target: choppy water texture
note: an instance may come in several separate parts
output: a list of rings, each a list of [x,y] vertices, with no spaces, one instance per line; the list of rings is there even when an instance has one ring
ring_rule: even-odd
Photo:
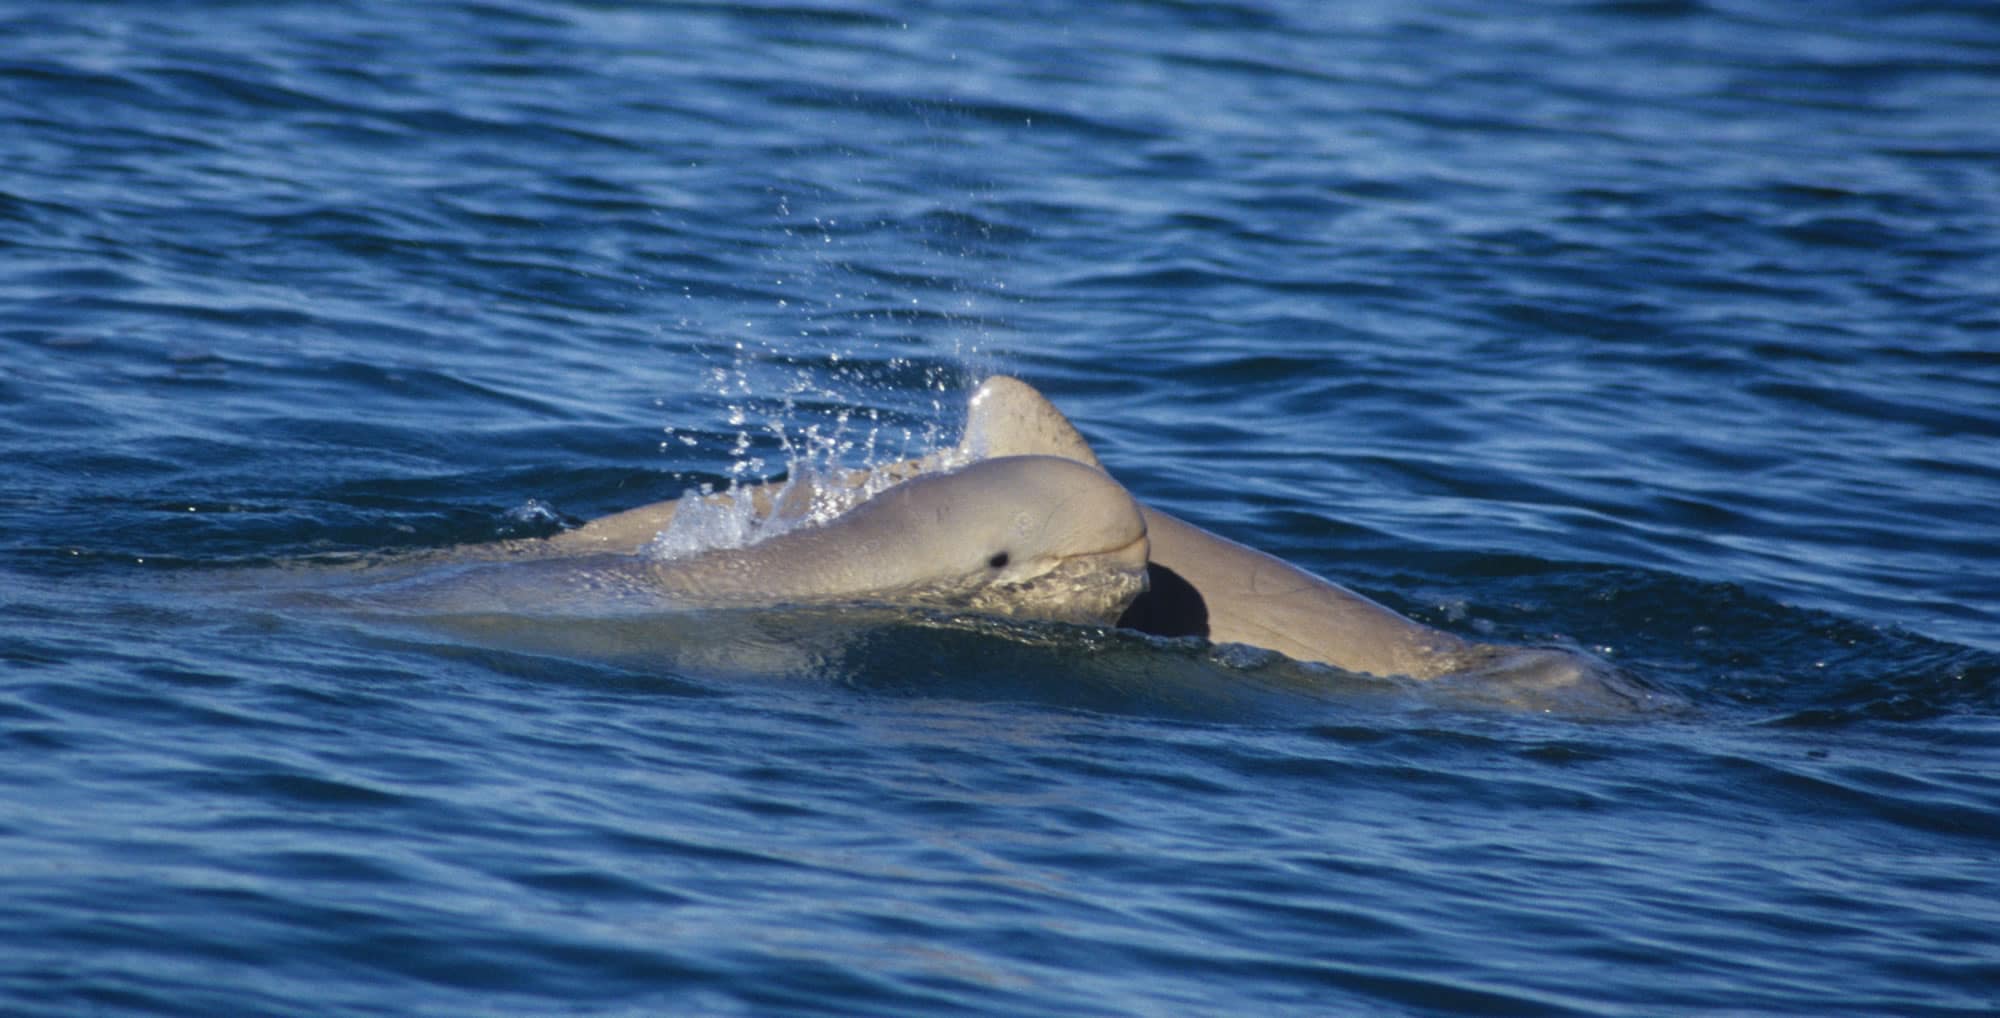
[[[2000,995],[2000,23],[1988,2],[1016,3],[78,3],[0,3],[0,1011],[16,1014],[655,1014],[1992,1013]],[[675,640],[716,656],[666,663],[633,631],[523,648],[458,632],[406,632],[189,596],[223,566],[518,536],[709,484],[926,448],[950,437],[963,388],[998,369],[1048,390],[1140,497],[1469,636],[1592,647],[1688,707],[1618,722],[1532,713],[1116,633],[887,620],[739,620]],[[749,680],[725,666],[765,650],[796,657]]]

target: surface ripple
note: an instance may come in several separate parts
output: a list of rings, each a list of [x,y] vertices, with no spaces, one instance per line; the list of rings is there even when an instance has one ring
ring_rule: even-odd
[[[1056,4],[470,2],[0,4],[0,865],[0,1012],[11,1014],[1992,1014],[2000,981],[2000,515],[2000,18],[1983,2],[1573,0],[1453,6],[1265,0]],[[686,490],[778,475],[793,458],[879,462],[950,440],[969,384],[1002,370],[1048,391],[1140,498],[1469,638],[1578,647],[1626,669],[1644,696],[1622,706],[1345,675],[1194,640],[948,619],[765,618],[696,632],[585,624],[497,639],[371,625],[214,592],[237,567],[529,536]]]

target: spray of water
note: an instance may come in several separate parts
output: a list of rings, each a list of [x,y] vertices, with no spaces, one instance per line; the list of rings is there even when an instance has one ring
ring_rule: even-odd
[[[911,227],[884,219],[856,226],[835,216],[801,214],[792,195],[774,194],[775,230],[759,256],[767,303],[713,324],[722,337],[700,352],[707,361],[700,391],[728,426],[725,432],[666,429],[662,449],[720,448],[728,460],[724,481],[691,489],[672,522],[649,547],[663,558],[749,544],[799,526],[831,519],[890,483],[884,475],[857,487],[849,479],[885,465],[925,456],[938,469],[957,436],[966,388],[984,372],[975,372],[986,327],[981,294],[1005,287],[968,285],[965,270],[978,262],[974,252],[933,250],[920,236],[910,245]],[[773,511],[760,515],[749,499],[712,496],[767,482],[781,485]]]

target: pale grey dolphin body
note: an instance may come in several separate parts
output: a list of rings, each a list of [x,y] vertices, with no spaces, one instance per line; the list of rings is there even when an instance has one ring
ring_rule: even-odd
[[[1600,661],[1559,649],[1479,643],[1418,623],[1356,592],[1272,556],[1202,529],[1157,509],[1135,503],[1146,535],[1146,587],[1120,612],[1105,614],[1097,604],[1063,607],[1061,585],[1046,586],[1032,610],[1009,610],[1002,595],[990,613],[1118,624],[1160,636],[1201,636],[1215,643],[1245,645],[1351,672],[1422,679],[1504,676],[1517,688],[1580,685],[1607,671]],[[1015,378],[994,375],[979,386],[970,399],[965,435],[959,446],[928,457],[838,476],[824,483],[836,495],[875,489],[959,464],[1052,457],[1090,468],[1069,477],[1092,488],[1105,482],[1104,467],[1076,427],[1036,389]],[[634,555],[672,522],[686,499],[659,502],[607,516],[551,538],[489,546],[486,555],[569,558]],[[717,501],[748,500],[760,516],[780,512],[785,500],[826,495],[788,483],[768,483],[705,497]],[[1081,522],[1097,512],[1123,513],[1118,497],[1068,508]],[[758,555],[783,558],[788,543],[781,537]],[[831,541],[843,532],[838,526],[818,540]]]
[[[859,603],[932,607],[1030,619],[1112,624],[1145,588],[1148,548],[1144,520],[1132,497],[1103,471],[1063,458],[1028,455],[985,459],[956,470],[919,476],[900,482],[825,523],[803,526],[752,545],[675,558],[648,557],[625,538],[651,525],[630,514],[593,534],[588,526],[557,538],[476,548],[443,563],[433,560],[389,570],[362,570],[331,596],[364,609],[433,616],[566,616],[610,618],[693,608]],[[673,514],[671,503],[640,513],[648,521]]]
[[[1160,635],[1198,635],[1219,643],[1238,643],[1271,650],[1296,660],[1330,665],[1346,671],[1427,679],[1478,672],[1501,674],[1550,687],[1586,681],[1602,664],[1564,650],[1476,643],[1411,620],[1364,596],[1276,558],[1142,505],[1150,542],[1150,587],[1120,624]],[[1034,388],[1012,377],[993,376],[971,396],[965,442],[969,454],[1001,457],[1029,454],[1062,456],[1103,469],[1092,449],[1070,421]]]

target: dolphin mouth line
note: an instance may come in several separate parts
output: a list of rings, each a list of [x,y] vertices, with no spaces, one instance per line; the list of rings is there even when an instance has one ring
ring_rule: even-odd
[[[1146,565],[1150,550],[1148,538],[1143,534],[1118,547],[1066,556],[1049,570],[1013,583],[994,585],[975,592],[963,607],[985,614],[1094,625],[1112,625],[1133,600],[1146,591],[1149,581]]]
[[[1149,534],[1142,532],[1138,537],[1126,544],[1107,550],[1082,554],[1074,557],[1081,559],[1107,559],[1122,562],[1135,561],[1142,569],[1150,555]]]

